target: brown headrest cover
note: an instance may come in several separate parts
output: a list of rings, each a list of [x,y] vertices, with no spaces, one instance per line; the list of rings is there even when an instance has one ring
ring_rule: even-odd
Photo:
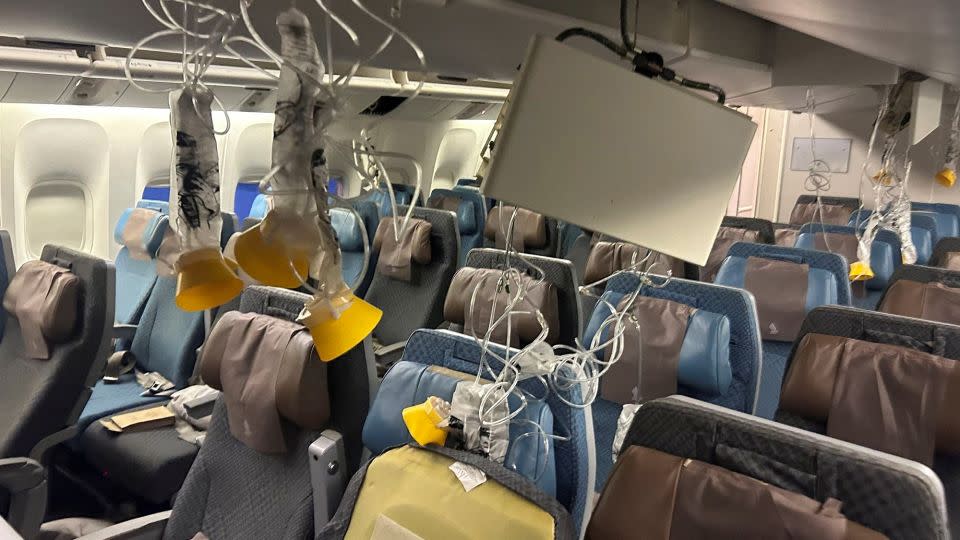
[[[636,261],[640,263],[649,252],[650,256],[643,266],[653,273],[663,275],[670,271],[674,277],[682,277],[684,270],[683,262],[676,258],[624,242],[619,242],[598,240],[592,243],[592,247],[584,273],[584,283],[588,284],[593,283],[608,277],[616,272],[630,267],[636,253]]]
[[[501,270],[482,268],[464,267],[457,271],[449,288],[444,305],[444,319],[452,323],[465,325],[464,331],[482,337],[489,328],[490,313],[495,296],[498,310],[494,315],[494,321],[503,313],[506,305],[516,293],[504,291],[497,293],[497,284],[502,274]],[[549,325],[547,342],[555,344],[558,337],[559,327],[558,295],[556,289],[552,283],[545,281],[539,282],[531,277],[522,274],[521,278],[527,290],[527,295],[523,303],[514,310],[527,311],[539,309]],[[511,345],[526,344],[531,342],[539,335],[541,328],[535,316],[531,313],[512,315]],[[506,324],[501,324],[493,334],[493,340],[503,344],[506,339]],[[474,319],[471,324],[467,321],[470,311],[470,305],[474,290],[479,286],[475,303]]]
[[[900,279],[891,284],[885,294],[877,311],[951,324],[960,324],[960,288],[951,287],[939,282],[931,282],[923,283],[904,279]]]
[[[857,252],[858,244],[859,243],[856,236],[852,234],[824,232],[817,232],[814,236],[815,249],[821,251],[829,251],[847,258],[848,263],[852,263],[858,260]]]
[[[630,540],[634,539],[691,540],[705,538],[754,538],[808,540],[879,540],[887,537],[846,519],[840,512],[841,502],[830,498],[824,503],[718,466],[691,459],[686,459],[641,446],[630,446],[621,455],[593,512],[586,534],[588,540]]]
[[[548,242],[546,226],[546,221],[543,215],[522,208],[517,210],[517,217],[514,223],[514,248],[521,252],[526,247],[537,249],[545,247]],[[499,249],[505,249],[505,239],[510,219],[516,207],[504,205],[501,212],[500,206],[493,207],[488,214],[484,230],[484,236],[488,239],[496,241]]]
[[[706,264],[700,272],[700,278],[702,282],[712,283],[719,269],[727,255],[731,246],[737,242],[748,242],[753,243],[757,242],[759,235],[759,231],[732,227],[721,226],[719,230]]]
[[[432,260],[431,238],[432,228],[431,222],[411,217],[402,237],[397,241],[394,228],[402,226],[403,218],[384,217],[381,221],[376,232],[374,240],[374,249],[379,251],[377,270],[388,277],[407,282],[412,281],[412,272],[411,261],[423,265],[429,264]]]
[[[454,195],[437,193],[432,195],[428,198],[427,207],[435,209],[457,212],[462,201],[462,198]]]
[[[600,394],[604,399],[622,404],[635,403],[665,397],[677,393],[677,375],[680,353],[686,333],[689,318],[696,312],[696,308],[679,302],[644,296],[637,296],[629,313],[636,321],[636,325],[629,321],[625,325],[622,355],[600,379]],[[629,295],[618,302],[617,311],[625,310],[630,299]],[[611,353],[607,351],[604,358],[611,359]],[[593,344],[585,344],[588,348]]]
[[[307,329],[300,324],[261,314],[231,311],[222,316],[213,329],[201,352],[201,377],[207,385],[223,391],[231,432],[241,442],[262,453],[282,453],[287,450],[280,416],[305,429],[321,429],[328,422],[330,414],[326,364],[317,357],[312,339]]]
[[[811,333],[802,338],[794,354],[781,391],[780,409],[805,418],[828,423],[828,435],[926,463],[932,461],[934,445],[937,451],[950,454],[960,454],[960,424],[956,420],[956,411],[960,410],[960,363],[910,348],[827,335]]]
[[[798,229],[783,228],[775,230],[775,244],[781,246],[790,247],[794,247],[799,231]]]
[[[79,277],[66,269],[44,261],[36,260],[24,263],[16,273],[8,286],[3,299],[3,307],[18,320],[22,336],[25,354],[31,358],[48,359],[50,354],[50,344],[60,343],[68,339],[72,334],[76,325],[78,314],[81,283]]]
[[[789,221],[790,224],[802,225],[808,223],[822,221],[818,215],[818,205],[816,201],[796,204],[791,213]],[[851,212],[850,208],[846,206],[827,204],[822,204],[823,214],[822,223],[829,225],[847,225]]]
[[[151,254],[147,251],[147,247],[144,243],[144,235],[147,227],[157,215],[158,211],[142,208],[134,208],[129,215],[127,220],[121,233],[122,244],[127,248],[130,255],[133,259],[140,260],[151,260]]]
[[[755,298],[762,339],[785,342],[792,342],[798,334],[806,314],[809,265],[755,257],[748,257],[744,277],[744,288],[753,294]]]

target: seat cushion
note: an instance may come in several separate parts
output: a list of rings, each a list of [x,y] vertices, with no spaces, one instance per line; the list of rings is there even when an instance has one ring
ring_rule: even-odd
[[[94,386],[93,391],[77,422],[79,430],[83,431],[92,422],[109,415],[144,405],[167,401],[168,397],[154,396],[145,397],[139,396],[145,389],[137,382],[134,373],[128,373],[121,376],[117,383],[108,384],[101,380]]]
[[[82,433],[80,443],[86,460],[103,475],[132,493],[154,504],[166,504],[180,488],[197,454],[198,447],[179,438],[176,429],[170,427],[117,434],[106,429],[98,422],[93,422]],[[137,409],[156,406],[152,404]]]

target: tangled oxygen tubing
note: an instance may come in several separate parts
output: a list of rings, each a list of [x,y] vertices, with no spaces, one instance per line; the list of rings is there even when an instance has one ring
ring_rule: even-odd
[[[936,174],[935,178],[937,182],[946,187],[951,187],[956,183],[958,162],[960,159],[960,99],[954,109],[950,126],[950,130],[944,153],[944,163],[942,169]]]

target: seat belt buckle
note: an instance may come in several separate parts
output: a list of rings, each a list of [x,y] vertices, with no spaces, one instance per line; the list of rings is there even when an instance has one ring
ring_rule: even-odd
[[[150,394],[156,394],[160,392],[164,391],[164,387],[166,382],[167,381],[157,380],[147,389]]]
[[[105,375],[101,378],[105,384],[114,384],[120,381],[118,376],[109,375]]]

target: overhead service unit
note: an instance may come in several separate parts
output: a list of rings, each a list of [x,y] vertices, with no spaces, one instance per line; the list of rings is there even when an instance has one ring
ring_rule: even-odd
[[[521,73],[508,98],[509,106],[481,189],[487,196],[563,220],[697,264],[705,264],[757,127],[747,116],[664,81],[653,80],[549,38],[537,35],[530,45]]]

